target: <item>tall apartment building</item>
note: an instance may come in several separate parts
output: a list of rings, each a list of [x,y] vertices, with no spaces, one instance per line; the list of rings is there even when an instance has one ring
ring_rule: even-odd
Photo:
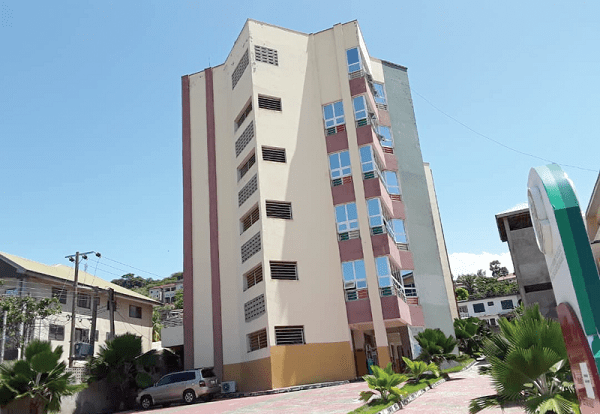
[[[425,326],[453,334],[453,319],[458,316],[431,173],[422,161],[406,67],[370,57],[356,20],[317,33],[305,34],[248,19],[224,64],[182,77],[184,201],[184,350],[186,367],[213,366],[224,381],[235,380],[242,391],[283,387],[306,383],[354,378],[367,372],[367,363],[385,365],[391,360],[397,368],[402,355],[414,354],[414,333]]]

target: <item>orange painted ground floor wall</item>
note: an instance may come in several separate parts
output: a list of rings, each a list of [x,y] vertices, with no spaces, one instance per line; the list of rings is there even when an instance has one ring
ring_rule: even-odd
[[[349,342],[341,342],[337,343],[325,343],[279,346],[271,346],[270,351],[270,357],[248,362],[224,365],[223,381],[236,381],[238,391],[245,392],[281,388],[305,384],[352,379],[356,377],[354,356]]]

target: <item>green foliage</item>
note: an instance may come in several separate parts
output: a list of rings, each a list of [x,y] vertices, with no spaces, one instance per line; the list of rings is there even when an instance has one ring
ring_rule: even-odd
[[[431,372],[435,377],[439,377],[440,373],[439,368],[434,362],[428,364],[422,361],[417,360],[413,361],[406,357],[402,357],[402,358],[406,364],[408,371],[408,377],[414,381],[412,382],[418,382],[423,376],[427,372]]]
[[[506,267],[501,267],[499,261],[492,261],[490,264],[490,269],[492,273],[492,277],[487,277],[485,271],[480,270],[475,274],[468,274],[460,275],[457,279],[457,283],[462,284],[467,291],[470,299],[482,299],[490,297],[495,297],[519,293],[518,285],[515,281],[497,280],[500,277],[508,275],[508,271]],[[458,291],[457,296],[458,299]]]
[[[161,339],[161,331],[163,327],[161,316],[161,310],[163,307],[156,306],[153,308],[152,321],[153,327],[152,336],[152,340],[155,341],[160,341]]]
[[[182,309],[184,308],[183,289],[179,289],[181,290],[177,290],[175,294],[174,309]]]
[[[7,325],[6,329],[7,339],[7,345],[22,348],[26,343],[26,339],[31,337],[35,322],[56,314],[62,313],[62,308],[57,298],[42,298],[37,300],[30,296],[5,296],[0,298],[0,310],[7,313]],[[23,323],[23,334],[22,336],[20,328]],[[0,317],[0,326],[2,320]]]
[[[486,322],[475,317],[472,317],[464,319],[454,319],[454,326],[456,337],[458,341],[458,346],[460,351],[469,355],[470,356],[475,356],[479,355],[482,349],[484,339],[491,336],[491,332]]]
[[[434,362],[438,364],[447,359],[454,359],[456,356],[452,354],[453,351],[457,344],[456,339],[451,335],[447,337],[439,328],[433,329],[428,328],[414,337],[422,348],[421,353],[418,358],[420,360],[426,361],[427,363]]]
[[[17,361],[13,364],[7,363],[0,365],[0,405],[4,405],[14,400],[29,398],[30,410],[36,412],[40,407],[45,412],[56,412],[60,411],[62,396],[71,395],[83,389],[86,385],[76,385],[72,383],[72,374],[66,371],[66,364],[59,361],[64,350],[59,345],[53,352],[49,342],[34,340],[26,347],[24,360]]]
[[[502,267],[500,266],[500,262],[497,260],[493,260],[495,261],[490,262],[490,268],[489,268],[492,274],[492,277],[497,278],[507,276],[509,273],[507,268],[506,267]]]
[[[137,286],[130,289],[145,296],[149,296],[149,289],[158,286],[170,283],[174,283],[181,279],[183,272],[177,272],[172,274],[168,277],[161,280],[154,280],[150,278],[145,280],[141,278],[140,279],[146,281],[139,286]],[[111,283],[116,283],[114,279]],[[118,281],[121,279],[115,279]],[[126,276],[125,274],[122,278]]]
[[[117,404],[122,401],[127,405],[134,406],[136,391],[152,383],[145,369],[157,362],[155,356],[142,356],[141,337],[133,334],[127,333],[106,342],[104,346],[100,346],[98,356],[92,357],[88,364],[90,375],[89,382],[99,381],[104,379],[114,386],[116,395],[115,402]]]
[[[122,275],[120,279],[115,279],[110,282],[128,289],[141,288],[155,281],[151,278],[145,279],[132,273],[127,273],[129,274]]]
[[[373,375],[366,375],[362,377],[367,383],[370,389],[374,390],[380,393],[380,399],[384,402],[392,400],[396,401],[403,396],[397,386],[408,379],[404,375],[393,373],[391,361],[384,370],[376,365],[372,365]],[[370,391],[363,391],[360,395],[360,399],[367,402],[374,393]]]
[[[457,300],[462,301],[468,300],[469,298],[469,293],[467,289],[463,288],[457,288],[456,291],[455,290]]]
[[[501,333],[493,335],[484,342],[483,352],[490,364],[489,368],[480,371],[480,373],[491,375],[497,394],[473,399],[470,404],[470,413],[476,413],[486,408],[496,406],[502,407],[509,403],[518,402],[523,403],[528,413],[547,413],[562,414],[578,412],[577,399],[575,394],[567,359],[567,354],[559,322],[542,317],[538,304],[525,309],[523,314],[510,321],[504,318],[499,320]]]

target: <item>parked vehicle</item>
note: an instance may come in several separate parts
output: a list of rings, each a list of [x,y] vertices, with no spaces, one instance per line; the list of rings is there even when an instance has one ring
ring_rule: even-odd
[[[137,397],[137,402],[142,408],[147,409],[155,404],[169,405],[170,403],[182,401],[188,404],[194,403],[198,397],[208,402],[213,396],[221,392],[220,382],[214,373],[212,368],[200,368],[198,369],[172,373],[164,376],[153,386],[145,389],[140,392]]]

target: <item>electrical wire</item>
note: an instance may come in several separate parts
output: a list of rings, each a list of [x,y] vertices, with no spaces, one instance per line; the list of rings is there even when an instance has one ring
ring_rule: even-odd
[[[566,167],[575,168],[581,170],[597,173],[600,171],[591,169],[568,164],[560,163],[529,153],[516,149],[505,144],[497,140],[487,136],[475,130],[459,120],[440,109],[426,98],[411,87],[409,86],[410,90],[421,98],[426,102],[432,107],[444,115],[462,126],[475,134],[480,136],[496,144],[514,152],[527,156],[541,160],[547,162],[560,165]]]

